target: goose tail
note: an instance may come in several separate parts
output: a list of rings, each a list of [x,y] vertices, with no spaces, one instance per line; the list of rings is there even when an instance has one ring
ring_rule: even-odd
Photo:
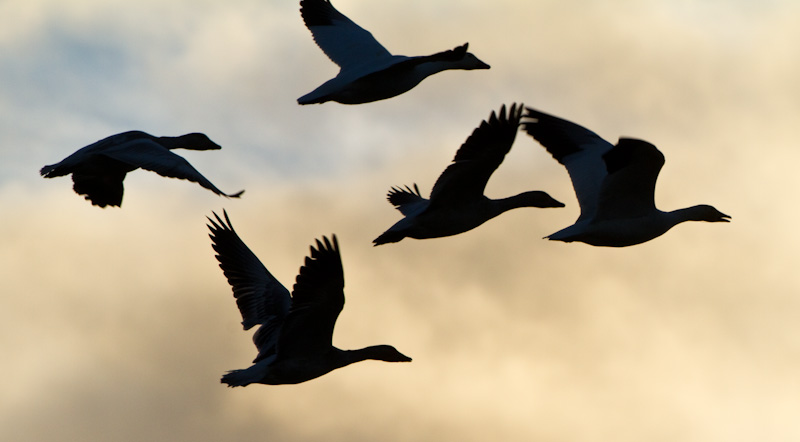
[[[260,370],[256,370],[257,365],[254,365],[246,369],[238,369],[229,371],[221,377],[221,383],[225,383],[230,387],[243,387],[249,385],[249,384],[258,382],[263,374]]]
[[[64,173],[58,169],[58,164],[53,165],[47,165],[41,168],[39,172],[42,177],[49,178],[66,175],[68,173]]]
[[[395,243],[400,241],[406,237],[406,235],[400,232],[388,230],[373,240],[373,246],[377,246],[388,243]]]
[[[303,96],[297,99],[298,105],[321,104],[331,100],[328,95],[322,95],[318,94],[316,90],[310,93]]]
[[[246,386],[253,382],[250,375],[248,374],[246,369],[240,369],[236,370],[232,370],[223,375],[220,382],[228,385],[228,387],[241,387]]]

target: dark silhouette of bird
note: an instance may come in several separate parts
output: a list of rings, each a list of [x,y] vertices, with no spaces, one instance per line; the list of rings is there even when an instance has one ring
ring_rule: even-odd
[[[197,183],[219,195],[237,199],[244,191],[233,194],[226,194],[217,188],[182,157],[171,152],[172,149],[209,150],[217,150],[222,148],[202,133],[192,133],[176,137],[158,137],[139,131],[129,131],[108,137],[82,148],[56,164],[44,166],[39,172],[44,178],[51,178],[71,174],[74,184],[73,188],[77,194],[82,195],[93,204],[101,207],[112,206],[121,206],[124,191],[123,181],[127,173],[140,168],[155,172],[162,176],[187,180]]]
[[[410,56],[393,55],[387,50],[367,31],[336,10],[328,0],[302,0],[300,12],[305,24],[311,32],[316,43],[330,59],[341,68],[337,76],[321,85],[313,91],[299,98],[298,103],[302,105],[333,101],[345,104],[358,104],[387,99],[407,92],[429,76],[445,70],[456,69],[466,70],[489,69],[489,65],[481,61],[468,51],[468,43],[450,50],[424,56]]]
[[[237,235],[225,211],[223,220],[214,212],[215,220],[209,217],[212,245],[224,274],[232,287],[234,296],[243,319],[242,324],[245,330],[260,325],[253,338],[258,354],[249,368],[229,371],[220,381],[234,387],[258,383],[273,385],[301,383],[316,378],[336,369],[368,359],[392,362],[411,362],[410,358],[388,345],[377,345],[355,350],[341,350],[331,344],[336,320],[344,305],[344,276],[337,238],[317,240],[300,270],[291,293],[277,281]]]
[[[665,212],[655,208],[654,194],[657,177],[665,161],[664,156],[655,146],[643,140],[621,137],[616,145],[609,143],[590,130],[569,121],[528,108],[522,125],[525,131],[535,139],[560,163],[565,166],[571,179],[581,210],[580,216],[574,224],[546,237],[551,240],[567,242],[577,241],[596,246],[622,247],[639,244],[660,236],[676,225],[686,221],[729,222],[730,216],[726,215],[709,205],[701,205]]]
[[[493,111],[488,119],[481,122],[457,152],[453,161],[444,171],[433,186],[429,200],[422,197],[415,183],[413,191],[410,187],[390,189],[387,200],[406,216],[373,241],[374,245],[397,242],[407,237],[421,239],[450,236],[468,231],[509,210],[521,207],[536,207],[540,208],[561,207],[565,206],[543,191],[529,191],[508,198],[490,199],[483,194],[489,179],[502,162],[514,143],[520,122],[522,107],[512,104],[508,113],[504,104],[497,115]]]

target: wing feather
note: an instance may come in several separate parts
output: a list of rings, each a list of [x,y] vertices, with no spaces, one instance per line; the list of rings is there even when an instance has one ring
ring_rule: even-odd
[[[318,354],[330,348],[332,344],[332,335],[336,320],[344,305],[344,279],[342,263],[337,239],[334,234],[331,241],[326,237],[316,241],[316,247],[310,247],[310,255],[306,257],[297,277],[293,290],[292,305],[284,325],[278,345],[279,357],[284,358],[302,357],[309,354]]]
[[[186,159],[172,152],[154,140],[150,139],[136,139],[123,144],[111,147],[97,154],[125,163],[135,168],[140,168],[155,172],[162,176],[187,180],[196,183],[218,195],[235,198],[240,196],[243,191],[232,194],[226,194],[215,186],[189,163]]]
[[[427,206],[427,200],[421,196],[418,186],[414,183],[413,186],[413,190],[408,185],[404,188],[392,187],[387,195],[387,200],[405,216],[416,214]]]
[[[224,210],[224,221],[214,212],[215,219],[208,218],[209,222],[210,235],[219,265],[232,288],[237,305],[243,319],[242,324],[246,331],[256,325],[262,325],[254,336],[254,342],[259,350],[258,360],[274,353],[281,327],[289,311],[291,303],[291,294],[266,268],[235,232],[227,214]]]
[[[603,155],[608,175],[604,181],[599,193],[598,211],[595,219],[635,218],[649,214],[656,210],[654,195],[657,178],[665,162],[664,156],[654,145],[642,140],[627,138],[620,138],[617,145]]]
[[[328,57],[344,71],[378,59],[392,57],[391,53],[387,50],[373,37],[371,33],[358,25],[334,8],[329,0],[302,0],[300,12],[306,26],[311,32],[316,43]]]
[[[593,132],[579,125],[528,107],[522,126],[527,133],[535,139],[561,164],[565,166],[571,179],[581,210],[579,220],[594,217],[597,211],[600,191],[603,182],[607,175],[606,166],[602,157],[605,153],[612,149],[612,145]]]
[[[431,204],[435,205],[439,201],[446,201],[451,204],[464,200],[473,200],[482,197],[489,179],[502,162],[513,144],[517,133],[521,117],[522,105],[512,104],[507,114],[505,104],[497,114],[493,111],[488,119],[483,121],[472,133],[462,145],[457,152],[452,163],[446,168],[437,180],[431,192]]]

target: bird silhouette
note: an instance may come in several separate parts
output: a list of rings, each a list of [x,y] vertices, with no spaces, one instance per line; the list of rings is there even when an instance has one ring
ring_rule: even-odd
[[[230,284],[243,320],[242,324],[245,330],[261,325],[252,338],[259,352],[250,368],[228,371],[220,381],[234,387],[258,383],[273,385],[301,383],[316,378],[336,369],[368,359],[392,362],[411,362],[410,358],[388,345],[377,345],[355,350],[342,350],[332,346],[332,336],[337,318],[344,305],[344,276],[337,238],[317,240],[300,270],[291,293],[275,279],[235,232],[226,212],[224,221],[215,213],[209,224],[210,236],[219,264]]]
[[[522,107],[512,104],[508,113],[504,104],[497,115],[493,111],[488,119],[481,122],[457,152],[453,161],[444,171],[434,185],[429,200],[422,197],[416,184],[413,188],[391,188],[387,198],[405,217],[399,221],[373,241],[374,245],[397,242],[407,237],[420,239],[450,236],[468,231],[509,210],[521,207],[564,207],[561,203],[543,191],[530,191],[502,199],[490,199],[484,195],[485,188],[491,176],[500,165],[514,143],[520,122]]]
[[[305,24],[311,32],[316,43],[330,59],[341,68],[337,76],[321,85],[313,91],[299,98],[298,103],[302,105],[333,101],[345,104],[358,104],[387,99],[407,92],[429,76],[442,71],[452,69],[470,70],[477,69],[490,69],[489,65],[481,61],[468,51],[468,43],[450,50],[424,56],[410,56],[393,55],[386,49],[367,31],[336,10],[328,0],[302,0],[300,12]]]
[[[222,148],[202,133],[192,133],[176,137],[157,137],[141,131],[130,131],[110,136],[80,149],[58,163],[45,166],[39,172],[45,179],[72,174],[73,188],[77,194],[82,195],[93,204],[101,207],[112,206],[121,206],[124,192],[123,181],[127,173],[140,168],[155,172],[162,176],[187,180],[197,183],[219,195],[237,199],[244,191],[233,194],[226,194],[216,187],[193,167],[186,159],[170,151],[179,148],[194,150],[217,150]]]
[[[685,221],[727,222],[731,218],[709,205],[700,205],[667,212],[657,209],[654,200],[655,183],[665,160],[663,154],[653,145],[643,140],[621,137],[616,145],[612,145],[593,132],[579,125],[528,107],[522,124],[524,130],[541,144],[560,163],[565,166],[571,179],[581,210],[580,216],[574,224],[546,237],[551,240],[567,242],[577,241],[596,246],[621,247],[639,244],[653,239],[665,233],[674,226]]]

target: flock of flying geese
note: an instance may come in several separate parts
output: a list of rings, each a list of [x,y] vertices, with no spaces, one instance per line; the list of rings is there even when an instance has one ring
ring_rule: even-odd
[[[514,104],[494,112],[472,132],[433,186],[429,198],[423,198],[417,185],[391,188],[387,199],[404,217],[374,240],[375,246],[410,238],[421,239],[443,237],[467,232],[506,211],[521,207],[564,207],[543,191],[531,191],[495,201],[484,196],[485,185],[511,148],[520,127],[543,146],[568,171],[581,210],[576,223],[546,237],[551,240],[612,247],[630,246],[654,239],[683,221],[729,222],[729,216],[706,204],[667,212],[657,209],[654,202],[655,183],[665,157],[654,145],[640,139],[620,138],[615,146],[584,127],[537,110]],[[230,371],[220,380],[232,387],[258,383],[274,385],[304,382],[350,364],[368,359],[395,362],[412,361],[389,344],[354,350],[341,350],[332,345],[333,328],[344,303],[344,275],[337,238],[317,240],[299,271],[291,293],[275,279],[235,232],[226,212],[209,219],[210,238],[219,264],[233,291],[245,330],[260,325],[252,338],[259,352],[250,368]],[[319,48],[341,68],[337,76],[297,100],[300,105],[333,101],[346,104],[359,104],[390,98],[409,91],[428,76],[449,69],[490,69],[488,65],[467,51],[468,44],[427,56],[393,56],[369,33],[335,9],[329,0],[300,0],[301,15]],[[244,191],[228,194],[221,191],[172,149],[215,150],[222,148],[203,134],[193,133],[175,137],[157,137],[137,130],[108,137],[80,149],[57,164],[44,166],[39,173],[47,178],[72,174],[74,191],[99,207],[122,205],[124,175],[141,167],[164,176],[192,181],[219,195],[237,199]]]

